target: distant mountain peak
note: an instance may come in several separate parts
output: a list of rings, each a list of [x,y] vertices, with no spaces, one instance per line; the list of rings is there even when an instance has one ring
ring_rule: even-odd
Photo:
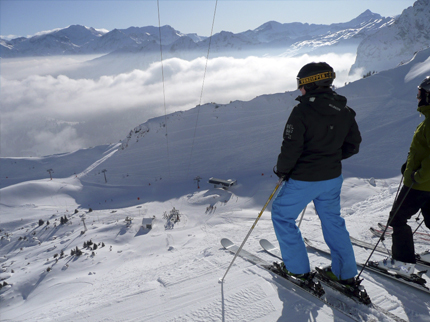
[[[368,9],[365,11],[356,18],[370,17],[374,18],[377,17],[375,18],[382,17],[378,14],[374,13]]]

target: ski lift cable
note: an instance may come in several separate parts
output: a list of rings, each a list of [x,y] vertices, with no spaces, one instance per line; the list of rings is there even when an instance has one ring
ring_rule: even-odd
[[[163,96],[163,100],[165,121],[166,135],[165,133],[166,138],[167,154],[167,160],[168,166],[169,178],[171,175],[170,168],[170,164],[169,143],[168,136],[167,117],[166,102],[165,91],[164,70],[163,64],[162,45],[161,30],[160,15],[159,0],[157,0],[158,17],[159,31],[160,51],[161,68],[162,80]]]
[[[189,174],[194,147],[197,127],[199,116],[203,93],[207,68],[209,56],[212,37],[216,14],[217,4],[218,0],[216,0],[215,3],[214,13],[213,18],[210,36],[209,39],[208,49],[206,59],[201,90],[199,101],[199,103],[197,107],[197,113],[192,143],[189,161],[187,173],[187,177]]]

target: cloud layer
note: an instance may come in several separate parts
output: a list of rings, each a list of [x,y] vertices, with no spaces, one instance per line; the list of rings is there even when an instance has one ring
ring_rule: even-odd
[[[173,58],[160,63],[154,63],[147,69],[111,76],[104,76],[97,79],[72,79],[63,75],[55,77],[51,76],[62,70],[73,70],[86,58],[65,57],[20,59],[2,59],[1,64],[2,75],[1,80],[1,156],[38,156],[72,151],[80,148],[116,142],[124,138],[131,129],[151,118],[176,111],[186,110],[208,102],[227,103],[233,100],[249,100],[259,95],[295,90],[297,72],[303,65],[312,61],[325,61],[332,65],[338,75],[334,85],[339,86],[358,78],[348,76],[349,67],[354,63],[355,56],[351,54],[338,55],[330,54],[318,57],[306,55],[294,58],[278,57],[250,57],[243,59],[224,57],[208,60],[205,74],[206,58],[200,58],[190,61]]]

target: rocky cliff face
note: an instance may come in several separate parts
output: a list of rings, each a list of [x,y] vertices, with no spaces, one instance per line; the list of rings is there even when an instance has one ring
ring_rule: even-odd
[[[395,22],[389,25],[382,26],[379,31],[363,40],[358,47],[356,62],[351,68],[350,74],[359,72],[364,74],[370,71],[380,71],[393,68],[411,60],[416,52],[430,47],[430,0],[417,0],[412,7],[405,9]]]

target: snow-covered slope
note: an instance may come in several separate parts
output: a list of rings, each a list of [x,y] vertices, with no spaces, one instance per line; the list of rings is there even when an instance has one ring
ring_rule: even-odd
[[[386,26],[364,40],[359,46],[357,50],[357,56],[355,64],[351,67],[351,73],[361,70],[363,75],[369,71],[380,71],[395,67],[410,60],[416,52],[424,49],[430,47],[430,0],[417,0],[412,7],[405,9],[395,22]]]
[[[240,244],[274,187],[276,180],[270,171],[279,147],[282,128],[289,110],[284,104],[293,102],[292,93],[261,96],[250,102],[234,102],[228,105],[206,105],[201,107],[193,154],[191,150],[196,110],[168,115],[167,127],[162,118],[153,119],[135,128],[120,145],[37,159],[1,159],[2,182],[4,173],[10,173],[14,183],[0,188],[0,277],[2,284],[0,291],[0,315],[2,321],[167,321],[354,321],[291,286],[278,284],[271,274],[239,258],[235,262],[222,285],[218,283],[233,257],[219,245],[220,238],[227,237]],[[352,158],[347,168],[350,175],[364,173],[363,167],[382,169],[385,162],[390,169],[390,157],[407,154],[407,145],[402,138],[412,133],[418,120],[414,106],[404,99],[405,107],[396,114],[398,106],[380,104],[409,87],[413,87],[422,74],[421,56],[417,55],[416,62],[385,73],[381,73],[345,87],[359,115],[358,120],[365,138],[360,154]],[[368,228],[379,222],[386,222],[401,176],[385,179],[363,177],[346,177],[342,194],[342,213],[352,236],[376,243]],[[428,321],[430,298],[421,292],[364,271],[363,283],[374,303],[407,321]],[[258,239],[265,238],[277,244],[270,218],[270,206],[253,231],[245,247],[269,261],[274,259],[259,248]],[[310,204],[300,227],[305,236],[323,244],[319,220]],[[207,181],[209,174],[227,179],[233,175],[239,184],[228,190],[213,187]],[[309,250],[310,264],[317,266],[329,264],[330,259]],[[393,321],[365,308],[362,320],[375,321]],[[368,258],[369,252],[355,246],[355,255],[361,262]],[[421,252],[428,248],[428,242],[417,240],[416,249]],[[380,168],[371,160],[364,164],[361,155],[371,159],[376,152]],[[179,210],[179,221],[168,217],[173,209]],[[54,169],[53,180],[49,179],[45,169],[48,165]],[[403,112],[410,119],[399,132],[399,125],[404,123]],[[368,103],[380,99],[378,107],[365,103],[366,94]],[[198,173],[202,178],[198,189],[195,179]],[[165,149],[167,131],[170,148]],[[383,259],[376,252],[371,259]],[[348,306],[361,308],[350,301]],[[430,284],[429,273],[423,275]],[[391,247],[389,238],[384,245]]]
[[[0,158],[0,321],[83,321],[87,322],[104,321],[260,321],[354,321],[350,318],[291,287],[279,285],[271,274],[239,258],[231,268],[223,285],[218,282],[234,257],[218,244],[223,236],[241,244],[278,180],[271,172],[281,145],[283,127],[294,104],[297,91],[260,96],[248,102],[234,101],[228,104],[211,103],[148,120],[124,135],[120,143],[38,158]],[[376,243],[368,228],[379,222],[386,222],[401,179],[399,169],[407,156],[409,144],[416,126],[422,120],[416,110],[416,86],[430,71],[430,48],[417,53],[413,60],[403,65],[354,82],[338,90],[357,113],[357,119],[363,138],[360,153],[344,162],[345,180],[341,195],[342,213],[351,236]],[[373,302],[406,321],[429,322],[430,296],[365,271],[363,283]],[[270,204],[244,247],[271,262],[274,258],[261,251],[258,242],[263,237],[277,244],[271,221]],[[301,225],[302,235],[323,244],[319,219],[310,203]],[[227,190],[217,188],[207,182],[211,176],[223,179],[236,179],[238,184]],[[330,258],[309,250],[310,263],[314,266],[330,264]],[[368,309],[364,309],[362,321],[393,321]],[[354,246],[356,258],[364,262],[371,252]],[[416,251],[428,250],[428,241],[416,239]],[[172,209],[179,210],[179,217],[170,217]],[[383,259],[382,254],[374,253],[372,260]],[[422,275],[430,285],[430,272]],[[390,247],[391,241],[388,237],[383,245]],[[420,220],[410,222],[414,229]],[[349,306],[359,308],[356,303],[348,302]],[[423,226],[418,231],[428,233]]]
[[[165,182],[189,181],[193,186],[193,180],[197,175],[207,178],[214,176],[236,177],[240,174],[246,176],[258,176],[271,174],[282,139],[281,134],[289,113],[296,103],[297,91],[260,96],[248,102],[234,101],[228,104],[209,103],[184,111],[156,118],[135,127],[121,142],[121,148],[110,158],[104,162],[103,167],[108,170],[106,174],[111,184],[126,185],[148,185],[161,178]],[[348,98],[348,103],[357,113],[357,119],[363,138],[361,151],[352,161],[348,160],[344,163],[344,172],[349,176],[387,178],[398,174],[399,168],[406,158],[409,146],[415,127],[421,120],[416,110],[416,102],[414,98],[417,84],[430,72],[429,56],[430,48],[417,54],[413,61],[400,67],[365,78],[339,89],[338,92]],[[29,162],[34,159],[10,158],[2,158],[0,170],[2,178],[9,177],[8,181],[2,179],[2,186],[16,183],[23,179],[39,179],[48,177],[47,169],[52,167],[49,158],[35,159],[33,166],[39,169],[37,173],[20,174],[12,167],[2,166],[10,163]],[[104,184],[104,174],[98,172],[102,169],[96,169],[81,180],[95,184]],[[71,176],[83,170],[69,167],[60,171],[61,176]],[[67,164],[74,164],[69,155],[59,156]],[[42,159],[46,169],[39,167]],[[136,166],[145,161],[145,167]],[[103,152],[110,147],[103,147]]]
[[[261,96],[248,102],[236,101],[226,104],[206,104],[184,112],[178,112],[167,116],[167,120],[163,117],[156,118],[138,126],[122,141],[121,149],[103,165],[108,171],[111,182],[117,184],[137,185],[153,183],[157,179],[168,180],[172,182],[191,180],[198,175],[205,178],[214,177],[260,176],[261,173],[270,174],[278,153],[282,138],[281,134],[290,111],[296,103],[297,91]],[[348,98],[348,105],[355,110],[363,141],[360,154],[353,159],[344,161],[344,173],[350,176],[386,178],[396,176],[399,172],[399,166],[405,161],[414,130],[421,120],[416,109],[415,88],[430,71],[428,62],[430,54],[430,48],[417,54],[413,61],[394,70],[389,70],[355,82],[337,91]],[[82,180],[99,184],[104,182],[104,176],[99,174],[86,177]],[[136,169],[144,157],[146,165],[131,173],[129,169]]]
[[[144,321],[292,321],[310,320],[317,321],[352,321],[351,319],[309,297],[292,287],[279,285],[269,273],[238,258],[227,276],[224,285],[217,283],[232,259],[232,255],[220,248],[220,237],[228,237],[237,243],[241,242],[256,216],[262,204],[255,201],[269,195],[274,184],[274,178],[262,177],[250,184],[241,184],[228,191],[212,188],[206,184],[184,196],[180,185],[175,188],[177,196],[164,202],[147,202],[128,207],[118,207],[117,200],[108,200],[109,208],[91,211],[83,205],[78,204],[69,196],[83,188],[77,178],[46,179],[19,184],[2,190],[15,198],[0,206],[2,212],[0,251],[1,279],[7,283],[0,291],[2,321]],[[385,221],[400,178],[390,180],[347,179],[345,183],[343,213],[352,236],[375,242],[367,228],[379,221]],[[429,298],[421,293],[374,275],[363,272],[364,285],[375,303],[408,321],[428,321]],[[276,243],[269,213],[264,213],[245,247],[270,261],[271,257],[260,250],[258,240],[264,237]],[[303,233],[314,240],[322,241],[318,220],[310,206],[301,225]],[[312,265],[324,265],[330,263],[328,258],[310,251],[309,255]],[[174,208],[180,211],[180,221],[168,223],[164,216]],[[366,320],[392,321],[367,311],[364,316]],[[356,247],[356,255],[359,260],[365,260],[369,253]],[[425,250],[425,244],[417,241],[417,250]],[[82,252],[81,256],[71,254],[77,248]],[[132,193],[137,192],[131,187],[122,187]],[[99,192],[110,187],[106,185],[99,188]],[[61,219],[66,217],[68,221],[61,225]],[[350,301],[349,306],[358,306]],[[39,219],[45,221],[40,226]],[[375,253],[374,258],[382,258]]]

